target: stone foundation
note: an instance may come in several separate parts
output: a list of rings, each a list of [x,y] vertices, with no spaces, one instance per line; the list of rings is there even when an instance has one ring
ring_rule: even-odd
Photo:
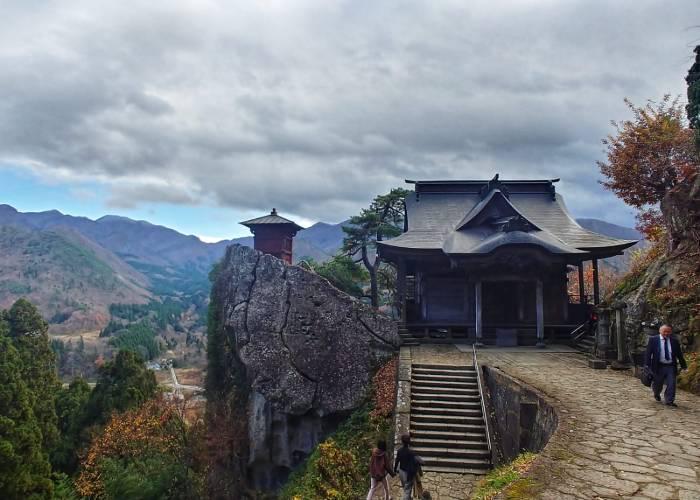
[[[495,425],[496,440],[503,462],[509,462],[520,453],[525,451],[538,452],[542,450],[558,426],[558,416],[556,411],[545,399],[542,395],[534,390],[523,385],[497,368],[484,366],[484,378],[489,391],[492,414],[492,420]]]

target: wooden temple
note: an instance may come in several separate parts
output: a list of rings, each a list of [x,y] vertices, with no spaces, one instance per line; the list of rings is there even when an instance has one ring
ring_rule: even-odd
[[[555,188],[556,180],[499,180],[497,174],[491,181],[406,181],[415,187],[406,199],[407,230],[396,238],[378,243],[378,250],[382,258],[395,264],[398,270],[397,292],[403,330],[416,339],[461,338],[478,343],[498,343],[502,345],[543,345],[571,332],[587,320],[591,307],[587,304],[583,275],[583,262],[592,261],[594,276],[593,303],[599,302],[598,260],[619,254],[637,242],[612,238],[586,230],[573,219]],[[567,288],[568,266],[578,266],[580,289],[578,298],[570,297]]]

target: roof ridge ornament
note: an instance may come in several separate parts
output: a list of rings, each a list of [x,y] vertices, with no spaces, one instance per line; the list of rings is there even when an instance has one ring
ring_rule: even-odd
[[[495,176],[482,187],[479,193],[481,198],[483,199],[488,196],[490,192],[497,189],[501,191],[506,198],[510,198],[510,194],[505,184],[499,180],[499,173],[496,173]]]
[[[520,214],[517,215],[509,216],[492,221],[491,224],[497,227],[498,231],[503,232],[511,232],[515,231],[528,232],[540,229],[537,227]]]

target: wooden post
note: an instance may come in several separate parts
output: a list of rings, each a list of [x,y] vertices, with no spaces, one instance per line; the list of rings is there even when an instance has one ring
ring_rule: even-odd
[[[620,363],[624,363],[626,358],[624,350],[625,346],[625,331],[623,322],[624,318],[622,306],[615,309],[616,334],[617,346],[617,361]]]
[[[401,325],[405,327],[406,321],[406,264],[404,259],[400,258],[398,262],[397,277],[397,301],[399,309],[399,316]]]
[[[517,285],[518,309],[518,321],[523,322],[525,319],[525,297],[524,286],[522,282],[518,282]]]
[[[585,292],[585,286],[584,263],[582,262],[578,264],[579,293],[580,300],[579,303],[582,304],[586,304],[587,302]]]
[[[482,320],[482,282],[478,280],[475,284],[475,333],[476,337],[475,344],[478,346],[482,346],[482,327],[483,329]]]
[[[593,275],[594,297],[594,304],[596,305],[600,303],[600,295],[599,278],[598,259],[592,259],[593,271]]]
[[[543,283],[541,280],[537,280],[536,285],[536,309],[537,331],[537,347],[541,348],[545,347],[544,338],[544,315],[543,292]]]

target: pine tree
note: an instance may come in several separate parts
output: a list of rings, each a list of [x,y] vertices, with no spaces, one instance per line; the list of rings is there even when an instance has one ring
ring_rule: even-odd
[[[0,498],[9,499],[33,499],[52,498],[52,484],[50,480],[50,466],[46,455],[42,449],[42,437],[39,425],[32,409],[30,392],[21,375],[21,360],[19,354],[8,337],[0,332]],[[4,330],[1,323],[0,330]]]
[[[114,411],[121,412],[138,406],[156,395],[157,384],[154,373],[146,368],[142,358],[137,354],[131,351],[119,351],[114,361],[105,364],[100,370],[97,383],[90,396],[87,407],[86,420],[87,425],[98,423],[102,424],[106,423]]]
[[[6,320],[9,325],[9,334],[19,355],[22,379],[25,381],[30,392],[30,401],[41,432],[43,447],[47,453],[55,446],[58,440],[57,418],[55,408],[55,396],[61,386],[57,375],[56,358],[54,353],[50,346],[48,334],[48,325],[34,305],[25,299],[19,299],[5,314]]]
[[[91,390],[87,382],[81,378],[77,378],[66,388],[61,388],[56,399],[56,410],[58,418],[60,434],[60,439],[58,444],[51,455],[51,461],[54,468],[67,473],[74,473],[78,464],[77,453],[81,447],[87,444],[87,437],[84,432],[85,428],[85,415]]]
[[[689,122],[690,128],[694,129],[695,133],[695,145],[700,152],[700,44],[693,49],[696,55],[694,63],[689,70],[686,80],[688,87],[687,91],[688,103],[686,107],[687,117]]]

